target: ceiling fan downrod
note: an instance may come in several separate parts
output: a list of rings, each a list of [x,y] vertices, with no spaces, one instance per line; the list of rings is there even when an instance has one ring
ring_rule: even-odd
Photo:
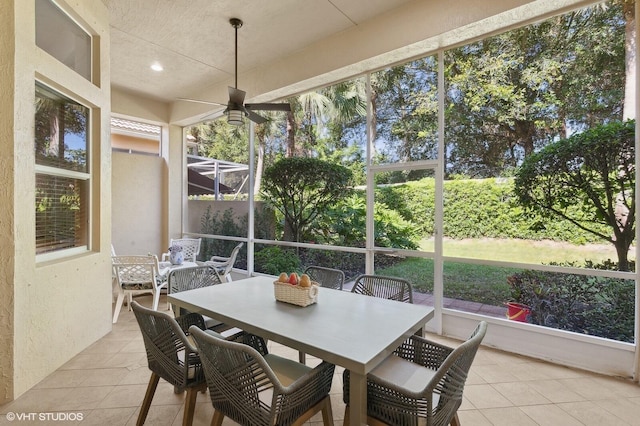
[[[238,86],[238,52],[238,28],[242,27],[243,23],[244,22],[240,19],[236,18],[231,18],[229,22],[235,30],[235,86],[236,90]]]

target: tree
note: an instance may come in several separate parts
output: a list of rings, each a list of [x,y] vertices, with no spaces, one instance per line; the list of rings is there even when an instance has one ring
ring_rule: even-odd
[[[351,183],[352,174],[350,170],[343,166],[313,158],[291,157],[282,159],[265,169],[262,188],[263,194],[272,207],[284,216],[284,240],[291,241],[300,241],[306,229],[316,218],[320,214],[338,200],[348,195],[348,189]]]
[[[605,7],[588,7],[535,24],[513,30],[446,52],[445,78],[447,82],[446,136],[449,171],[475,177],[499,176],[505,169],[514,168],[527,156],[558,138],[564,138],[577,129],[582,130],[607,121],[622,119],[625,78],[625,21],[620,3],[610,3]]]
[[[618,121],[596,127],[552,144],[526,158],[516,174],[514,191],[522,204],[526,207],[544,212],[549,212],[614,245],[617,253],[619,270],[629,271],[628,251],[635,235],[635,120],[624,122]],[[579,216],[569,216],[567,208],[578,200],[583,202],[584,207]],[[593,224],[603,224],[612,228],[612,235],[607,235],[594,229]]]

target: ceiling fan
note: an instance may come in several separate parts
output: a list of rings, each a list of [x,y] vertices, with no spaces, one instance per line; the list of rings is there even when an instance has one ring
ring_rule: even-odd
[[[237,18],[231,18],[229,22],[235,30],[235,87],[228,86],[229,94],[229,99],[227,104],[222,104],[216,102],[184,98],[177,98],[180,100],[215,105],[221,105],[227,107],[223,113],[227,115],[228,123],[235,125],[243,125],[243,116],[247,117],[252,121],[258,124],[265,123],[267,119],[253,111],[257,110],[276,111],[291,111],[291,106],[287,103],[264,103],[244,104],[246,92],[237,88],[237,78],[238,74],[237,70],[238,56],[238,28],[242,27],[243,21]]]

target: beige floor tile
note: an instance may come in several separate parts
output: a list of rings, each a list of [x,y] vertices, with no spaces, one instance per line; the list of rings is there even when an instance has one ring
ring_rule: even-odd
[[[101,402],[97,408],[112,408],[133,407],[137,407],[141,405],[146,389],[147,385],[120,385],[110,392]]]
[[[640,407],[635,402],[625,398],[613,398],[615,399],[599,400],[594,402],[594,404],[611,413],[615,418],[619,418],[628,423],[629,424],[640,424]]]
[[[116,387],[114,386],[93,386],[91,387],[78,387],[71,390],[66,396],[65,400],[59,404],[58,409],[60,411],[72,411],[86,409],[95,409],[101,401]]]
[[[466,381],[466,385],[483,384],[487,384],[486,380],[483,378],[477,373],[472,369],[469,373]]]
[[[50,389],[32,389],[21,396],[14,401],[2,406],[2,413],[14,412],[15,413],[47,412],[54,411],[58,411],[58,407],[63,403],[73,388],[54,388]]]
[[[60,370],[85,369],[99,368],[103,368],[108,367],[107,363],[110,359],[114,357],[115,353],[102,353],[104,354],[97,353],[93,354],[87,353],[82,352],[73,358],[61,367]]]
[[[81,423],[82,426],[103,426],[108,425],[112,426],[121,425],[125,425],[130,418],[132,417],[134,412],[136,412],[136,408],[132,407],[127,407],[123,408],[114,408],[96,409],[91,411],[86,415]]]
[[[580,426],[582,423],[568,413],[557,406],[552,404],[546,405],[524,406],[519,408],[524,412],[538,424],[544,425]]]
[[[459,408],[459,411],[470,410],[476,410],[476,408],[468,399],[464,394],[463,397],[462,402]]]
[[[179,405],[184,403],[186,392],[175,393],[174,386],[165,381],[161,379],[157,387],[152,401],[152,405]],[[197,401],[206,401],[205,397],[208,398],[208,394],[203,394],[199,392],[197,396]]]
[[[87,374],[85,370],[57,370],[51,374],[35,386],[34,389],[54,388],[75,387],[79,386],[86,380]]]
[[[511,402],[490,385],[471,385],[464,388],[464,395],[473,406],[478,409],[506,407],[510,407],[514,405]]]
[[[148,384],[149,380],[150,380],[151,372],[146,364],[145,365],[132,368],[127,368],[127,374],[123,377],[119,383],[119,385],[142,384]]]
[[[621,426],[630,423],[626,423],[621,419],[600,407],[596,403],[589,401],[584,401],[580,402],[576,402],[556,404],[556,405],[586,426],[613,425],[619,425]]]
[[[137,339],[130,341],[128,341],[126,345],[121,349],[121,352],[142,353],[146,353],[143,340],[140,338],[141,339]]]
[[[540,426],[528,416],[518,407],[506,407],[504,408],[493,408],[481,410],[481,412],[485,418],[489,420],[490,424],[497,426]],[[544,426],[552,426],[551,424],[547,424]]]
[[[201,399],[199,395],[194,412],[194,417],[193,426],[209,426],[211,422],[212,417],[214,413],[214,410],[210,400],[208,394],[206,394],[206,398]],[[181,406],[172,424],[174,426],[181,426],[184,413],[184,408],[185,407]]]
[[[104,363],[104,368],[114,368],[123,367],[132,369],[148,365],[146,354],[142,353],[127,353],[118,353],[114,354],[111,358]]]
[[[572,402],[585,401],[584,397],[575,392],[558,380],[539,380],[528,382],[529,386],[536,390],[551,402],[556,403]]]
[[[522,381],[523,382],[507,383],[500,383],[494,384],[491,386],[499,392],[515,405],[519,406],[522,405],[528,405],[547,404],[552,403],[540,393],[528,384],[530,382]]]
[[[599,382],[590,376],[585,376],[583,377],[558,380],[564,385],[587,400],[595,400],[612,397],[609,393],[604,390],[602,382]]]
[[[106,340],[100,340],[96,342],[83,351],[84,354],[94,354],[117,353],[119,352],[130,343],[128,340],[104,339]]]
[[[462,411],[458,410],[458,415],[461,425],[486,426],[492,426],[492,423],[484,416],[480,410],[472,410]]]
[[[118,385],[129,372],[129,370],[125,368],[106,368],[104,369],[79,370],[85,372],[85,379],[82,383],[82,386],[97,386]]]
[[[552,364],[548,362],[534,362],[535,367],[543,374],[550,379],[566,379],[582,377],[584,376],[585,372],[567,367],[559,365]]]
[[[486,383],[490,383],[519,382],[521,381],[514,375],[507,370],[504,365],[486,365],[478,366],[474,369],[474,373],[483,379]]]
[[[162,426],[171,426],[177,418],[178,413],[180,412],[180,424],[182,424],[182,411],[180,405],[162,405],[154,406],[152,405],[149,410],[147,417],[145,421],[145,425]],[[128,426],[135,426],[139,415],[139,409],[137,409],[126,424]]]

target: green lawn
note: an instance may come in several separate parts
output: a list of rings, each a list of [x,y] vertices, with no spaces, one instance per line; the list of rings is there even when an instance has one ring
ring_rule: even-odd
[[[444,239],[444,255],[454,257],[465,257],[492,260],[539,264],[570,262],[576,262],[581,263],[586,259],[598,262],[608,259],[618,260],[613,244],[601,244],[575,245],[562,242],[546,241],[536,241],[512,239],[466,239],[462,240]],[[424,239],[420,244],[420,249],[424,251],[434,251],[433,239]],[[630,258],[635,255],[632,251]]]
[[[491,260],[502,260],[526,263],[545,264],[552,262],[576,262],[580,264],[586,259],[597,262],[608,259],[617,259],[612,245],[573,246],[565,243],[527,241],[521,240],[469,239],[467,240],[446,240],[444,244],[444,255],[454,257],[470,257]],[[451,298],[501,306],[505,301],[510,300],[510,293],[506,278],[521,269],[468,264],[456,262],[444,262],[444,295]],[[421,292],[433,292],[433,261],[429,259],[410,258],[389,268],[377,270],[377,274],[406,277],[413,285],[415,290]],[[433,241],[425,240],[420,245],[421,250],[433,252]]]

